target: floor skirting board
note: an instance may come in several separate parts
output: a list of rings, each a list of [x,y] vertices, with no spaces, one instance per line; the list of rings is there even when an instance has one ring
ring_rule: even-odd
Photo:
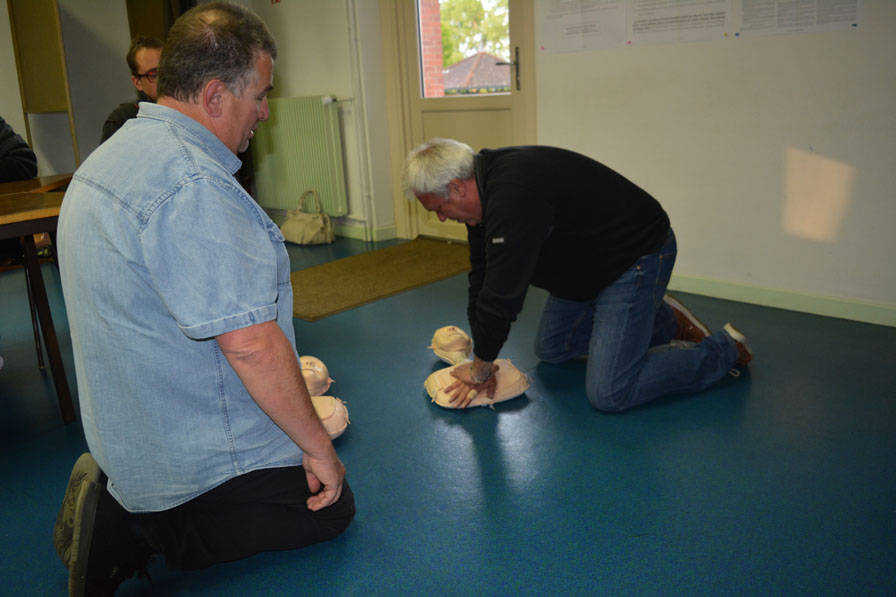
[[[334,228],[337,236],[359,240],[372,241],[376,242],[390,240],[398,238],[396,226],[392,225],[380,228],[376,228],[369,232],[363,222],[354,221],[348,222],[336,220],[334,223]],[[367,238],[368,234],[372,234],[373,238]]]
[[[372,231],[368,231],[366,224],[362,221],[346,218],[333,218],[333,225],[336,236],[368,242],[375,242],[386,241],[398,238],[396,226],[394,224],[373,229]],[[264,208],[269,217],[280,227],[286,218],[287,210],[274,208]]]
[[[671,290],[691,293],[771,307],[894,327],[896,327],[896,305],[891,305],[816,295],[699,277],[673,274],[669,287]]]

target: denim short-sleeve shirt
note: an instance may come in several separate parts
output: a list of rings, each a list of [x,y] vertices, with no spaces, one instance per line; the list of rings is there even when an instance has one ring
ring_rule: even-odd
[[[109,479],[109,491],[131,512],[150,512],[173,508],[238,475],[258,469],[298,465],[302,452],[254,402],[223,354],[214,337],[236,329],[275,320],[294,347],[289,259],[279,229],[233,177],[241,162],[214,134],[194,120],[166,106],[142,103],[139,115],[91,154],[75,174],[64,199],[58,225],[60,269],[71,332],[82,422],[90,451]]]

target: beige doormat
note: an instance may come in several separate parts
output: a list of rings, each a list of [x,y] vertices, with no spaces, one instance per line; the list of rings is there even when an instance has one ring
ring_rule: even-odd
[[[314,321],[334,314],[468,271],[470,267],[468,246],[463,243],[443,241],[419,237],[413,241],[356,255],[293,272],[291,276],[294,298],[294,316],[307,321]]]

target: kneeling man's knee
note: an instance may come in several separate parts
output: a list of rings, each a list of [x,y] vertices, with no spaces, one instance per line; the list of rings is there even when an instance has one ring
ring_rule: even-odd
[[[581,358],[586,356],[586,354],[576,354],[569,346],[552,343],[540,342],[536,340],[534,347],[535,354],[540,361],[550,364],[559,364],[567,362],[576,358]]]
[[[586,389],[586,394],[590,403],[594,408],[604,412],[610,412],[612,413],[621,412],[629,408],[627,398],[629,394],[629,390],[617,391],[608,391],[603,388],[594,388],[590,387]]]
[[[343,490],[339,500],[330,506],[321,510],[316,513],[320,527],[322,535],[320,539],[323,541],[330,540],[343,533],[348,527],[355,516],[356,510],[353,492],[349,486],[347,480],[343,482]]]
[[[550,364],[560,364],[571,359],[568,354],[546,350],[536,344],[535,350],[535,354],[540,361]]]

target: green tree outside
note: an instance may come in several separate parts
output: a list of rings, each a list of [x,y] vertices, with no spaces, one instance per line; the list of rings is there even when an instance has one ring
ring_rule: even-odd
[[[509,61],[509,19],[508,0],[439,0],[441,16],[443,59],[444,68],[450,66],[480,51],[484,51]]]

